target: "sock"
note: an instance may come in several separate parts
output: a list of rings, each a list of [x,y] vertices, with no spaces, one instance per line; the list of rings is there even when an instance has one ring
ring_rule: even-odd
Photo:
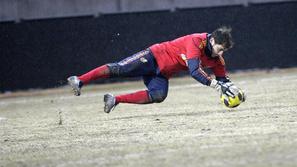
[[[147,104],[152,103],[152,101],[149,97],[148,91],[147,90],[144,90],[140,91],[128,94],[120,95],[116,96],[115,99],[116,97],[116,101],[117,105],[119,103],[125,103],[142,104]]]
[[[78,77],[82,82],[84,84],[86,84],[90,82],[91,81],[101,78],[108,78],[109,76],[109,67],[108,69],[107,65],[103,65],[101,66],[96,68]]]

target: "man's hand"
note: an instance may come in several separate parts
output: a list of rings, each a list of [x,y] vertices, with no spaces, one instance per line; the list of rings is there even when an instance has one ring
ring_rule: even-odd
[[[232,97],[236,96],[234,95],[237,94],[239,90],[238,89],[234,89],[236,88],[232,82],[228,82],[224,83],[216,80],[214,78],[211,82],[210,87],[214,88],[220,93],[222,93]],[[231,86],[233,86],[232,88],[231,90]]]

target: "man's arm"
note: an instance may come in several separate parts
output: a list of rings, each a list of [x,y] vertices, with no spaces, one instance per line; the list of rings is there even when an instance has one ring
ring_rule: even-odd
[[[211,82],[211,78],[200,68],[200,60],[196,58],[192,58],[187,60],[189,72],[192,77],[199,82],[205,85],[209,86]]]
[[[221,81],[217,81],[216,79],[211,79],[200,67],[200,60],[196,58],[192,58],[194,59],[188,59],[187,62],[190,74],[194,79],[203,84],[211,87],[216,89],[218,91],[222,93],[228,94],[230,96],[234,96],[233,92],[230,90],[228,85]],[[227,80],[227,78],[223,78],[226,80]]]

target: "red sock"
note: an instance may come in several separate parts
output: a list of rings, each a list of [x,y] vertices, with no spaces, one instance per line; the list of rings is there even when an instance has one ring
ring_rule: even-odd
[[[144,90],[143,90],[141,91],[140,91],[133,93],[121,95],[119,95],[115,97],[116,99],[116,103],[126,103],[143,104],[147,104],[152,102],[149,97],[148,91]]]
[[[109,76],[109,67],[108,69],[107,65],[103,65],[101,66],[96,68],[78,77],[83,83],[84,84],[86,84],[90,82],[91,81],[101,78],[108,78]]]

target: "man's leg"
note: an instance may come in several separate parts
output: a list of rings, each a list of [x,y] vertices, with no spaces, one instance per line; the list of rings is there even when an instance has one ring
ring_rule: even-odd
[[[111,94],[105,94],[104,97],[104,104],[105,102],[104,110],[107,114],[108,113],[113,109],[116,108],[114,107],[120,103],[124,103],[141,104],[147,104],[152,103],[152,99],[151,101],[149,94],[147,90],[141,90],[143,91],[139,91],[132,93],[115,96]]]
[[[78,96],[81,94],[81,89],[83,85],[87,84],[91,81],[96,80],[102,78],[106,78],[110,77],[110,71],[107,65],[103,65],[101,66],[96,68],[80,76],[72,76],[67,79],[69,84],[72,88],[74,92],[75,95]]]
[[[115,96],[114,96],[110,94],[106,94],[104,98],[105,104],[106,104],[104,110],[105,112],[109,113],[117,104],[122,103],[144,104],[157,103],[164,101],[167,96],[168,92],[168,79],[163,76],[159,74],[158,75],[146,76],[144,76],[144,82],[148,89],[148,90],[137,91],[137,92],[126,94]]]
[[[148,93],[152,103],[159,103],[163,102],[166,98],[168,93],[168,79],[159,73],[155,76],[145,76],[144,78],[144,82],[146,86],[148,89]]]
[[[168,79],[160,75],[156,75],[154,76],[145,76],[143,77],[145,85],[147,86],[148,90],[137,91],[137,92],[121,95],[115,96],[116,102],[117,103],[127,103],[140,104],[159,103],[163,101],[164,101],[167,96],[168,90]]]
[[[150,98],[148,90],[139,90],[141,91],[137,91],[133,93],[131,93],[115,96],[115,101],[116,99],[115,103],[117,104],[120,103],[124,103],[141,104],[147,104],[152,103],[152,99]]]
[[[115,63],[109,64],[109,68],[111,72],[111,77],[115,77],[119,76],[128,77],[145,76],[147,75],[152,76],[156,75],[156,72],[158,67],[154,57],[149,50],[145,50],[140,52],[117,63]],[[104,100],[105,104],[104,111],[108,113],[114,108],[117,104],[122,103],[145,104],[152,103],[152,99],[150,98],[148,90],[142,90],[137,92],[116,96],[111,95],[113,94],[107,94],[104,96]]]
[[[80,76],[72,76],[68,78],[68,82],[71,87],[73,88],[75,95],[79,96],[80,95],[80,91],[82,86],[89,83],[91,81],[104,78],[123,77],[130,77],[141,76],[149,74],[153,74],[155,69],[157,65],[153,56],[149,50],[148,49],[139,52],[117,63],[112,63],[101,66],[94,69]]]
[[[98,80],[96,79],[106,78],[110,77],[110,71],[108,67],[108,65],[103,65],[101,66],[96,68],[78,77],[78,78],[83,84],[87,84],[91,81]]]
[[[105,106],[105,112],[110,112],[117,104],[122,103],[143,104],[147,104],[161,102],[166,98],[168,90],[168,79],[161,75],[158,69],[158,66],[154,57],[149,50],[145,50],[125,59],[120,62],[115,64],[111,64],[111,71],[114,71],[113,74],[114,75],[118,73],[121,76],[131,77],[136,76],[143,76],[144,82],[148,89],[149,90],[143,90],[132,93],[125,94],[116,96],[110,94],[106,94],[104,98]]]

